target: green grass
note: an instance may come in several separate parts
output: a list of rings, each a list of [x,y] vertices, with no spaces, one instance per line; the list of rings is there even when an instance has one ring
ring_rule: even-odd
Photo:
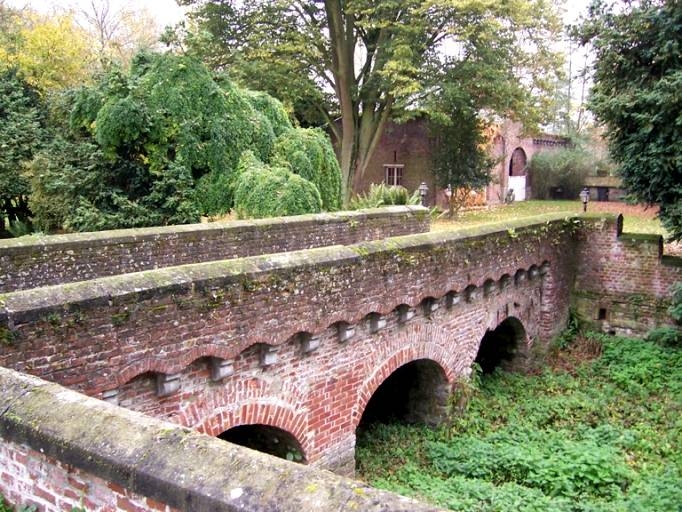
[[[436,429],[402,425],[379,425],[358,439],[357,454],[359,476],[375,486],[415,497],[455,511],[480,512],[514,511],[675,512],[682,510],[682,351],[639,340],[594,335],[586,344],[601,350],[601,356],[591,360],[574,356],[581,351],[565,352],[540,374],[534,376],[500,373],[484,378],[468,404],[466,412],[451,417],[448,424]]]
[[[471,210],[464,212],[455,220],[441,219],[433,223],[432,230],[447,230],[513,220],[530,219],[538,215],[553,213],[564,213],[568,215],[574,215],[582,213],[582,204],[578,201],[547,201],[532,200],[528,201],[521,201],[508,205],[501,205],[488,209]],[[590,202],[588,212],[623,213],[624,217],[624,231],[634,233],[649,233],[665,235],[665,232],[655,214],[655,210],[616,202],[601,203],[597,202]]]

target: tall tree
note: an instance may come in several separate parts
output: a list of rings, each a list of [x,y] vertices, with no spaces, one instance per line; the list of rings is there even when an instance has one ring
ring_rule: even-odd
[[[607,128],[606,133],[612,157],[616,162],[626,190],[639,202],[660,205],[660,219],[674,240],[682,240],[682,97],[682,2],[675,0],[645,0],[635,3],[629,1],[609,2],[598,0],[591,4],[589,17],[580,30],[583,42],[591,42],[596,51],[596,58],[590,108]]]
[[[25,173],[27,164],[43,141],[44,133],[40,100],[36,91],[25,82],[18,77],[15,70],[0,71],[0,232],[5,226],[5,217],[9,220],[10,224],[16,221],[27,222],[29,217],[28,199],[30,191],[28,179]]]
[[[88,34],[77,26],[71,14],[57,14],[53,16],[43,16],[26,8],[19,11],[15,11],[8,19],[10,37],[0,37],[0,69],[16,68],[22,78],[42,92],[55,89],[62,89],[81,84],[89,79],[92,70],[93,54]]]
[[[354,180],[362,178],[388,119],[408,116],[425,107],[425,101],[439,86],[432,71],[466,58],[465,47],[481,25],[491,28],[485,32],[498,35],[490,41],[491,48],[514,48],[511,64],[517,78],[530,89],[543,90],[548,87],[547,76],[556,65],[547,45],[559,29],[553,5],[545,0],[511,0],[504,2],[489,0],[319,0],[257,0],[246,5],[230,0],[178,0],[181,4],[193,6],[191,18],[211,38],[193,36],[186,40],[215,67],[230,67],[252,86],[254,81],[268,80],[274,93],[286,101],[289,97],[315,105],[338,141],[345,198],[350,194]]]
[[[158,43],[159,31],[154,19],[147,9],[114,8],[109,0],[91,0],[79,13],[84,22],[81,26],[93,36],[96,42],[96,53],[101,64],[105,69],[113,62],[127,65],[135,54],[140,50],[151,49]]]

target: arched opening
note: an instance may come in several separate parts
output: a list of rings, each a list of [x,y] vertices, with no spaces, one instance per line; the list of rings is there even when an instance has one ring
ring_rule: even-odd
[[[306,463],[304,451],[296,438],[288,432],[279,428],[262,424],[248,424],[234,427],[217,436],[221,439],[284,459],[302,463]]]
[[[481,342],[475,361],[480,367],[483,374],[489,374],[499,367],[507,370],[512,369],[518,361],[517,357],[524,345],[525,334],[525,330],[520,321],[515,318],[511,317],[505,320],[501,323],[493,330],[487,330]]]
[[[362,431],[377,423],[391,423],[395,422],[412,423],[421,423],[429,425],[438,424],[444,416],[448,392],[447,379],[443,370],[436,362],[425,359],[420,359],[406,364],[395,370],[377,389],[367,404],[358,426],[358,431]]]
[[[524,176],[526,172],[527,159],[525,151],[521,147],[517,147],[513,152],[510,160],[509,167],[509,176]]]

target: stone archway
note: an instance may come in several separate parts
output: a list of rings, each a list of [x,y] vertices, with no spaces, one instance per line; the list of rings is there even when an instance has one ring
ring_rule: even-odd
[[[493,330],[487,330],[482,339],[474,362],[480,366],[483,374],[489,374],[498,368],[509,370],[521,366],[521,360],[524,359],[526,332],[521,322],[516,317],[508,317]]]

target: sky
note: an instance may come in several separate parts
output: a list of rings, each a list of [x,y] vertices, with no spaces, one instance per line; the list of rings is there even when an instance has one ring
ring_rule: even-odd
[[[143,7],[152,14],[161,31],[167,25],[171,25],[180,21],[183,17],[183,9],[176,4],[175,0],[108,0],[112,11],[117,11],[123,8],[131,10],[139,10]],[[50,12],[56,8],[60,10],[67,8],[72,8],[76,10],[81,10],[86,9],[90,6],[91,0],[6,0],[6,4],[15,7],[22,7],[27,6],[40,12]],[[98,4],[103,0],[94,0]]]
[[[183,9],[178,6],[174,0],[109,0],[111,7],[117,9],[124,7],[135,10],[145,7],[152,14],[161,28],[179,22],[183,16]],[[92,0],[7,0],[8,4],[14,6],[29,6],[39,11],[48,12],[55,6],[62,7],[72,7],[78,9],[87,8]],[[577,21],[579,14],[584,13],[590,0],[566,0],[564,22],[571,23]]]

